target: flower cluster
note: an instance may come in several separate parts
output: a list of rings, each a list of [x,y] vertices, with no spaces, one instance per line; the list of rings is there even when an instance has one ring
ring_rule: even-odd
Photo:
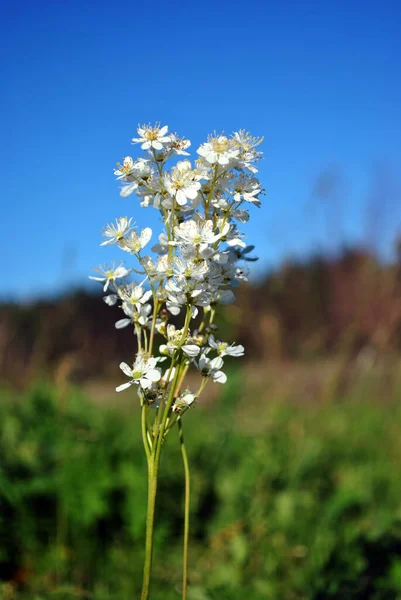
[[[133,144],[140,144],[145,156],[135,159],[127,155],[114,171],[121,188],[121,197],[136,195],[142,207],[152,207],[160,213],[163,230],[148,252],[152,231],[147,227],[139,232],[132,219],[125,216],[106,226],[102,245],[116,244],[122,251],[135,256],[138,262],[136,268],[127,268],[122,264],[98,268],[99,275],[91,278],[101,282],[107,295],[103,298],[108,305],[119,305],[125,315],[115,323],[117,328],[132,326],[138,342],[138,352],[132,366],[122,362],[120,368],[129,380],[118,387],[117,392],[137,385],[143,407],[154,406],[157,410],[152,435],[157,438],[161,426],[163,435],[178,416],[194,403],[208,381],[225,384],[224,357],[241,357],[244,353],[243,346],[216,340],[215,312],[220,305],[230,303],[235,299],[234,291],[239,282],[247,280],[248,271],[243,263],[257,259],[249,255],[254,246],[247,246],[239,227],[249,219],[248,206],[253,205],[259,207],[262,188],[256,176],[257,164],[262,154],[258,149],[262,140],[242,130],[228,137],[222,134],[212,134],[197,150],[198,157],[193,164],[187,157],[190,141],[168,132],[168,127],[156,124],[139,126]],[[192,365],[200,373],[200,382],[198,391],[181,390],[188,368]],[[128,281],[132,271],[142,276],[139,282]],[[172,167],[167,170],[167,161],[175,159]]]

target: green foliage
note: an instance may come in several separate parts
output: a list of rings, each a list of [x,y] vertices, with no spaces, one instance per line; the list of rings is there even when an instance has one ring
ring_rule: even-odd
[[[279,403],[266,404],[242,396],[240,370],[232,375],[215,405],[191,410],[184,422],[192,472],[190,571],[190,600],[296,600],[353,599],[401,600],[401,412],[397,405],[345,400],[339,404],[298,406]],[[0,600],[29,600],[86,598],[124,600],[138,597],[141,583],[146,499],[146,473],[137,410],[132,416],[89,404],[77,390],[62,398],[47,387],[38,387],[17,398],[3,392],[0,407],[1,428],[0,439],[0,559]],[[182,529],[183,471],[176,435],[172,434],[167,442],[162,463],[158,501],[153,600],[173,600],[179,598]]]

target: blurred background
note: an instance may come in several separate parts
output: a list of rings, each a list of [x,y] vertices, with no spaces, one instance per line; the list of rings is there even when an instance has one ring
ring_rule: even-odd
[[[138,124],[157,121],[191,140],[193,152],[212,130],[228,132],[243,128],[264,139],[260,178],[267,194],[244,230],[260,259],[251,265],[251,278],[220,316],[220,337],[245,345],[247,358],[230,366],[227,385],[210,384],[197,406],[186,414],[186,436],[192,467],[190,600],[251,600],[401,599],[401,77],[401,6],[395,2],[205,2],[200,5],[169,2],[119,4],[61,1],[4,5],[0,27],[3,45],[1,110],[2,230],[0,249],[6,271],[0,293],[0,599],[84,598],[125,600],[138,597],[141,583],[146,502],[146,468],[141,446],[136,397],[113,392],[120,379],[118,362],[131,360],[135,351],[133,332],[113,328],[120,312],[103,304],[98,287],[87,279],[93,267],[119,257],[115,248],[99,248],[101,228],[115,217],[129,215],[142,227],[160,228],[156,211],[141,209],[134,197],[121,198],[112,172],[116,162],[136,151],[130,143]],[[171,435],[162,464],[155,557],[154,600],[178,599],[181,563],[183,476],[177,439]]]

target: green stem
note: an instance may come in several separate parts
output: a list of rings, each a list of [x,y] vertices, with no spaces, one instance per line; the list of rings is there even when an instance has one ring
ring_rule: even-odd
[[[147,421],[147,404],[145,404],[142,400],[141,415],[141,421],[142,437],[144,448],[146,455],[148,461],[149,461],[151,457],[150,452],[150,446],[148,438]]]
[[[184,523],[183,559],[183,567],[182,600],[186,600],[187,595],[188,575],[188,552],[189,530],[189,520],[190,498],[190,475],[189,464],[185,446],[181,418],[178,418],[177,422],[178,424],[179,436],[185,475],[185,480]]]
[[[157,317],[159,305],[159,303],[154,289],[152,285],[153,299],[153,312],[151,328],[149,344],[149,356],[152,356],[154,338],[155,332],[155,328]]]
[[[153,540],[154,526],[155,508],[157,488],[158,466],[158,462],[154,461],[153,462],[152,457],[148,461],[148,501],[146,523],[145,564],[144,562],[143,580],[141,600],[148,600],[149,596],[150,579],[153,553]]]

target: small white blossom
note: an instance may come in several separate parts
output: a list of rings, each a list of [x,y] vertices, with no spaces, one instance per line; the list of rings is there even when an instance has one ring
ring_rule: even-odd
[[[152,290],[145,291],[142,285],[136,285],[132,283],[124,287],[118,288],[118,295],[123,301],[132,305],[144,304],[151,298],[152,294]]]
[[[131,156],[124,157],[123,165],[117,162],[117,169],[113,171],[117,179],[123,179],[126,181],[131,181],[135,175],[135,171],[134,164],[135,164]]]
[[[164,146],[170,142],[170,138],[167,134],[168,130],[167,126],[160,127],[158,123],[154,126],[148,125],[143,125],[142,127],[138,127],[137,131],[140,137],[131,139],[135,143],[141,143],[141,148],[144,150],[152,149],[158,150],[162,150]]]
[[[117,268],[113,267],[115,266],[109,267],[107,265],[96,268],[93,270],[100,273],[102,277],[89,276],[90,279],[98,281],[104,284],[103,291],[106,292],[110,285],[115,283],[117,279],[123,278],[129,275],[131,271],[127,269],[120,264]]]
[[[206,261],[183,260],[181,257],[175,256],[173,262],[173,272],[174,276],[178,281],[187,280],[203,280],[209,271],[209,267]]]
[[[196,399],[196,395],[192,393],[188,390],[184,391],[175,401],[173,407],[173,411],[180,413],[188,408],[194,403]]]
[[[108,239],[101,243],[101,246],[117,243],[124,239],[124,238],[132,229],[132,218],[128,219],[128,217],[121,217],[116,219],[116,223],[107,224],[104,231],[103,230],[103,235]]]
[[[233,140],[239,150],[238,161],[238,166],[240,166],[247,169],[253,173],[257,173],[257,169],[253,163],[259,161],[263,153],[255,149],[263,142],[263,137],[259,138],[253,137],[250,133],[240,129],[238,132],[234,133]]]
[[[225,373],[221,371],[221,369],[224,363],[223,359],[219,356],[212,359],[209,359],[206,354],[202,354],[200,357],[198,362],[196,363],[199,370],[204,377],[209,377],[215,382],[224,384],[227,380],[227,377]]]
[[[121,238],[118,242],[119,247],[123,250],[134,254],[138,254],[147,244],[150,240],[152,236],[152,232],[151,228],[147,227],[141,231],[140,236],[135,230],[131,230],[128,235]]]
[[[251,177],[241,174],[238,178],[234,179],[231,183],[231,190],[235,201],[239,202],[242,200],[252,203],[260,208],[261,203],[257,196],[261,193],[262,189],[260,183],[255,177]]]
[[[183,343],[183,334],[183,330],[177,330],[173,324],[169,324],[167,327],[167,344],[161,345],[159,349],[162,354],[167,354],[172,355],[177,349],[181,348],[184,353],[189,357],[195,357],[200,353],[200,348],[189,340],[184,340],[187,343]]]
[[[147,359],[139,355],[136,360],[132,368],[126,363],[120,363],[120,368],[126,376],[131,378],[130,381],[117,387],[115,391],[119,392],[124,390],[135,384],[140,385],[141,388],[145,390],[150,388],[154,382],[158,382],[161,378],[161,374],[160,369],[156,368],[158,361],[156,358],[151,358]]]
[[[201,186],[200,182],[196,180],[196,172],[192,168],[190,161],[186,160],[182,161],[179,161],[175,167],[174,166],[170,173],[165,173],[163,180],[166,189],[170,196],[174,197],[179,205],[182,206],[188,203],[188,201],[195,200],[199,192]]]
[[[183,139],[178,137],[177,134],[170,134],[169,139],[168,150],[175,152],[175,154],[180,155],[184,155],[188,156],[190,154],[186,150],[190,147],[191,143],[190,140]]]
[[[199,219],[196,221],[192,220],[184,222],[174,228],[175,240],[169,244],[176,245],[187,246],[187,250],[186,254],[190,256],[193,252],[197,252],[200,258],[208,258],[214,254],[211,246],[227,233],[229,227],[228,223],[223,230],[216,233],[214,225],[212,220],[207,220]]]
[[[220,341],[216,341],[213,335],[210,335],[208,340],[209,346],[213,349],[217,350],[218,355],[221,357],[226,356],[239,357],[244,355],[244,347],[241,345],[237,345],[232,344],[231,347],[228,343]]]
[[[210,137],[208,141],[200,146],[197,152],[208,164],[218,164],[222,166],[228,166],[231,160],[236,158],[239,154],[239,149],[235,143],[222,134],[216,137]]]

